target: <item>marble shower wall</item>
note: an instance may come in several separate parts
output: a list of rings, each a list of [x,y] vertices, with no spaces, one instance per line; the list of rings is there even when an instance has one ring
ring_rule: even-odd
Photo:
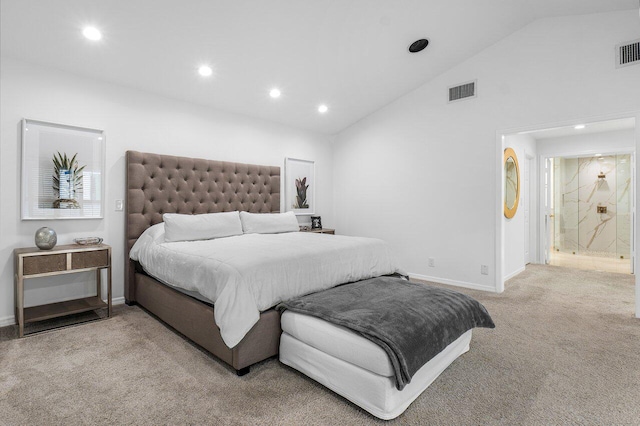
[[[575,158],[554,158],[554,249],[564,252],[596,256],[630,258],[630,222],[631,192],[630,154]],[[598,207],[606,209],[606,213],[598,213]]]
[[[617,257],[624,256],[625,259],[630,258],[631,250],[631,209],[632,205],[631,170],[631,155],[618,155],[616,158],[617,190],[616,188],[617,210]]]
[[[579,253],[584,254],[591,254],[615,257],[617,246],[617,232],[616,167],[616,161],[615,156],[599,156],[601,157],[582,158],[578,159],[579,200],[578,205],[579,214],[578,233]],[[606,207],[607,213],[601,213],[597,212],[597,207]],[[604,173],[605,178],[598,178],[599,173]]]

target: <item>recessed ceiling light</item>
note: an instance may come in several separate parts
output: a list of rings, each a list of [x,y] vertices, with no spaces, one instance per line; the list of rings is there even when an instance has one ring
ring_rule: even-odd
[[[318,106],[318,112],[323,114],[327,112],[328,110],[328,109],[327,105],[323,104],[322,104]]]
[[[603,155],[599,153],[598,153],[594,155],[597,157],[601,157]]]
[[[275,98],[279,98],[281,95],[281,91],[277,88],[272,88],[269,93],[270,97]]]
[[[198,72],[201,76],[206,77],[211,76],[213,73],[213,71],[211,67],[207,65],[202,65],[198,68]]]
[[[410,53],[415,53],[419,52],[423,50],[427,47],[429,43],[429,39],[419,39],[411,44],[408,49]]]
[[[88,26],[83,29],[82,33],[84,37],[92,41],[98,41],[102,39],[102,35],[100,31],[96,28],[91,26]]]
[[[574,126],[574,129],[579,130],[583,129],[587,126],[583,124],[579,124],[579,125]]]

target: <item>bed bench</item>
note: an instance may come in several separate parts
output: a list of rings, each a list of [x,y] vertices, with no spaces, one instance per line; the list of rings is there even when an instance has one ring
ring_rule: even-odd
[[[281,325],[283,332],[280,341],[279,359],[282,363],[295,369],[330,389],[380,419],[389,420],[401,415],[415,399],[458,357],[468,351],[472,333],[472,329],[466,332],[416,372],[411,381],[402,391],[397,390],[393,376],[393,369],[386,353],[377,345],[345,328],[331,324],[321,319],[287,310],[281,315]]]

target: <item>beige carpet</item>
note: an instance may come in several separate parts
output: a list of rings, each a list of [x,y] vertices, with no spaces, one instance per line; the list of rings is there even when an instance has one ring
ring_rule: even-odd
[[[118,307],[114,318],[15,340],[10,329],[2,329],[0,345],[0,425],[91,424],[359,424],[382,423],[340,397],[273,359],[254,366],[249,376],[237,377],[231,370],[178,336],[139,308]],[[633,276],[583,271],[555,267],[533,266],[509,282],[503,295],[462,290],[483,302],[497,323],[496,330],[476,329],[470,352],[461,357],[394,422],[404,424],[476,425],[480,424],[531,425],[562,424],[640,424],[640,320],[633,317]]]

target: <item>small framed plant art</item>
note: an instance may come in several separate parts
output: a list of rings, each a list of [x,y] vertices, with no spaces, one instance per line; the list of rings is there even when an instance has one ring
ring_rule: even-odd
[[[316,187],[315,184],[315,177],[314,162],[312,161],[290,158],[285,158],[285,195],[286,211],[292,211],[297,215],[311,215],[315,213],[315,203],[314,199]]]
[[[21,183],[22,203],[22,220],[55,219],[98,219],[103,217],[104,200],[104,162],[105,136],[102,130],[91,129],[24,119],[22,123],[22,176]]]

